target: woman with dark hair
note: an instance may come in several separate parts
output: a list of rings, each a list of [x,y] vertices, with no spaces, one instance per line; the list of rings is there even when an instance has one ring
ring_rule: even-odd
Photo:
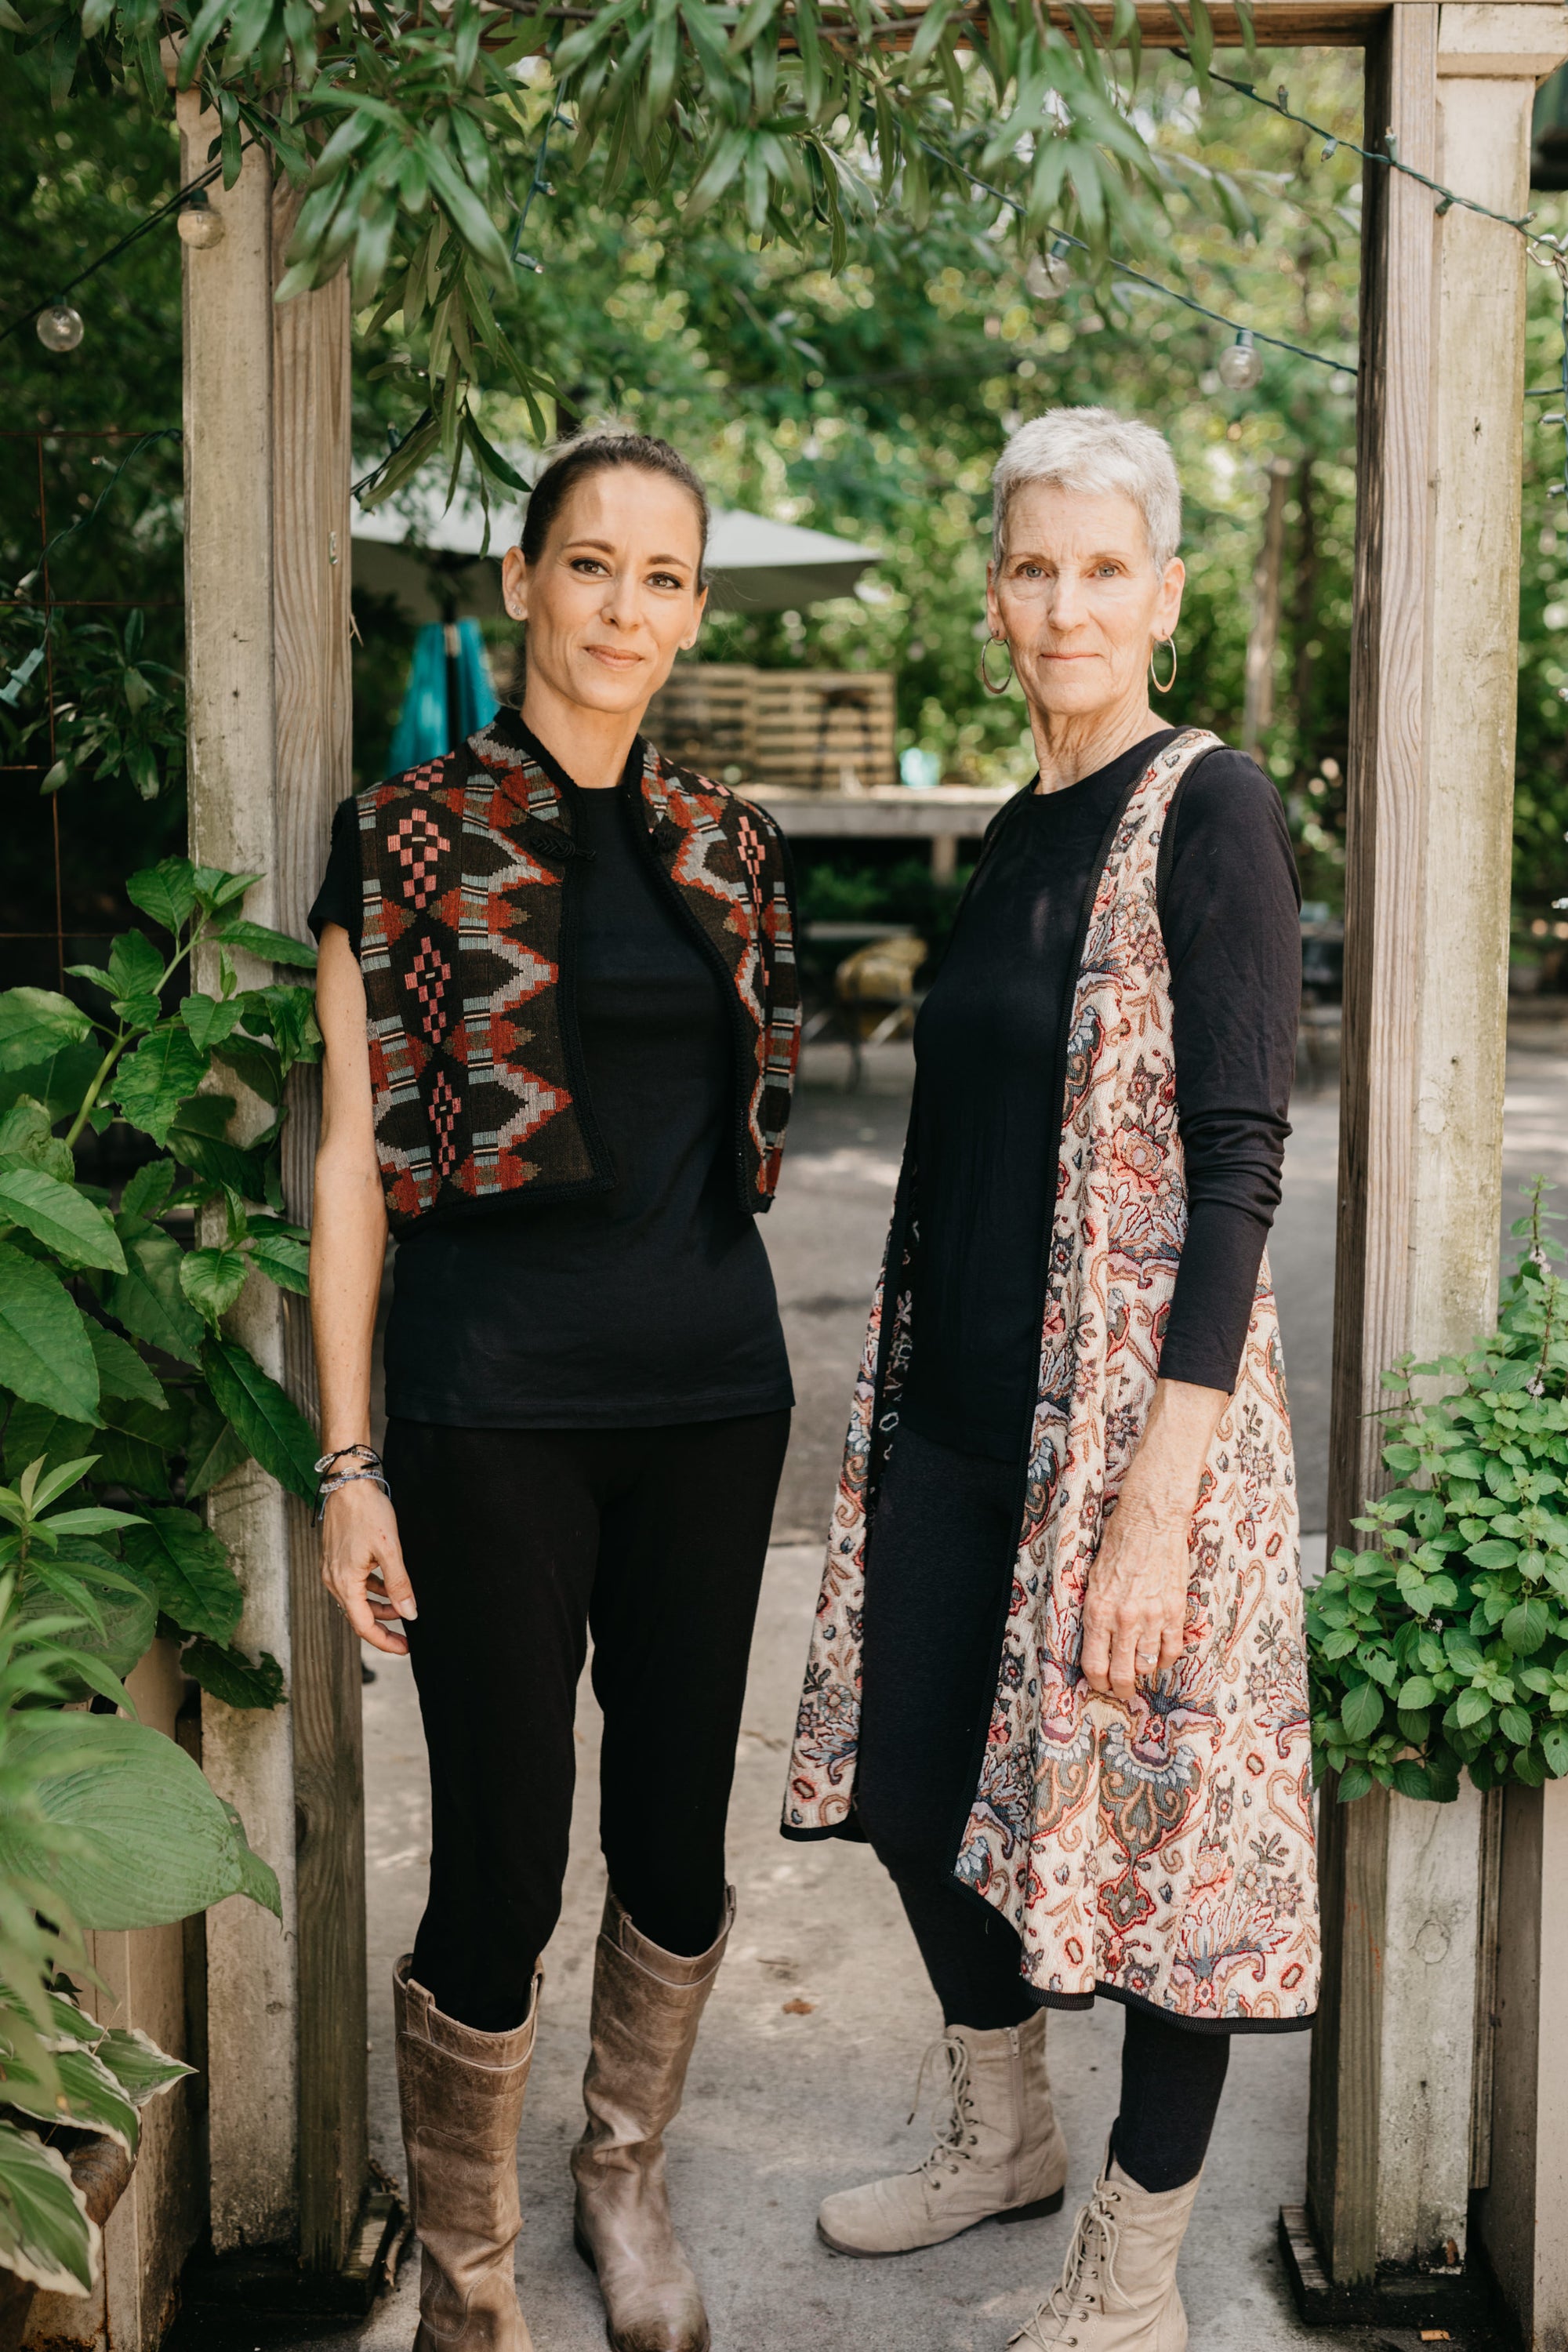
[[[1039,772],[994,818],[915,1035],[917,1086],[885,1268],[867,1340],[790,1770],[785,1834],[865,1837],[893,1877],[942,2010],[943,2105],[931,2149],[914,2170],[830,2195],[817,2226],[838,2252],[886,2256],[1059,2208],[1069,2169],[1046,2069],[1046,2014],[1110,1998],[1125,2008],[1120,2111],[1058,2280],[1014,2342],[1044,2352],[1181,2352],[1188,2335],[1174,2274],[1236,2035],[1306,2030],[1315,2009],[1319,1953],[1296,1486],[1266,1237],[1279,1193],[1300,989],[1299,889],[1279,793],[1250,761],[1204,730],[1165,725],[1148,701],[1173,683],[1182,588],[1179,487],[1169,446],[1154,428],[1101,409],[1054,410],[1020,427],[997,464],[982,677],[997,693],[1016,675],[1027,708]]]
[[[668,2214],[662,2147],[734,1913],[723,1842],[752,1626],[793,1398],[773,1284],[755,1220],[774,1194],[796,1055],[799,1015],[788,868],[774,824],[721,787],[672,768],[638,733],[647,706],[700,626],[708,507],[698,478],[666,443],[626,434],[572,444],[542,474],[502,572],[507,610],[527,625],[522,704],[442,759],[362,792],[337,813],[329,872],[315,908],[326,1087],[312,1235],[312,1305],[322,1409],[322,1576],[358,1635],[411,1658],[429,1748],[433,1812],[429,1899],[412,1950],[395,1969],[398,2073],[414,2219],[424,2247],[419,2352],[529,2352],[512,2269],[520,2216],[515,2146],[539,2016],[540,1955],[558,1918],[574,1790],[574,1703],[590,1633],[604,1729],[600,1832],[610,1884],[595,1961],[584,2132],[573,2155],[578,2248],[597,2272],[616,2352],[703,2352],[709,2323]],[[385,1463],[370,1446],[372,1339],[388,1228],[398,1241],[386,1352]]]

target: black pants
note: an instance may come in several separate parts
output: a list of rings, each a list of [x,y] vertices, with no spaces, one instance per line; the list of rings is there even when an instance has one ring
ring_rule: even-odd
[[[1019,1478],[1008,1465],[960,1454],[903,1427],[891,1444],[868,1543],[864,1612],[861,1740],[857,1769],[857,1812],[865,1833],[895,1882],[947,2022],[987,2031],[1025,2022],[1037,2005],[1020,1972],[1021,1947],[1012,1927],[950,1874],[977,1778],[978,1749],[994,1700],[999,1646],[1011,1584]],[[1228,2063],[1229,2036],[1171,2024],[1152,2011],[1128,2006],[1115,2152],[1124,2169],[1147,2189],[1161,2192],[1194,2178],[1203,2161]]]
[[[387,1432],[385,1464],[419,1614],[408,1632],[432,1773],[430,1898],[415,1943],[414,1973],[446,2013],[482,2032],[510,2031],[525,2017],[534,1966],[557,1921],[567,1857],[575,1769],[574,1716],[589,1633],[594,1642],[593,1685],[604,1713],[599,1832],[613,1889],[640,1930],[666,1951],[699,1954],[715,1939],[723,1907],[725,1826],[756,1602],[791,1416],[785,1412],[667,1429],[486,1432],[394,1420]]]

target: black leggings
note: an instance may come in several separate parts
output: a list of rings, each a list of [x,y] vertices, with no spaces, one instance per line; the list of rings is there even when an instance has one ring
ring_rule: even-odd
[[[858,1822],[895,1883],[947,2022],[987,2031],[1024,2022],[1038,2006],[1020,1971],[1021,1946],[1011,1926],[951,1875],[976,1777],[978,1749],[994,1698],[1003,1616],[1011,1589],[1018,1474],[1006,1464],[957,1453],[904,1427],[891,1444],[868,1550],[864,1613],[862,1713],[856,1801]],[[1113,2137],[1121,2168],[1149,2190],[1164,2191],[1194,2178],[1201,2168],[1226,2076],[1231,2037],[1171,2024],[1152,2010],[1127,2005],[1121,2108]]]
[[[721,1422],[637,1430],[485,1431],[393,1420],[385,1442],[386,1468],[419,1615],[407,1630],[431,1766],[432,1841],[429,1899],[415,1944],[414,1973],[445,2013],[481,2032],[509,2032],[525,2017],[535,1964],[559,1917],[575,1776],[574,1720],[577,1687],[592,1633],[594,1688],[604,1713],[599,1834],[613,1889],[640,1931],[667,1951],[692,1956],[712,1944],[723,1913],[725,1827],[754,1613],[791,1415],[782,1411]]]

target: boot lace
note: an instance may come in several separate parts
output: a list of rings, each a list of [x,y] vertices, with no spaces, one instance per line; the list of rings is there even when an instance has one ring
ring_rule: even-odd
[[[1120,2232],[1115,2209],[1118,2200],[1116,2189],[1107,2179],[1100,2180],[1089,2201],[1080,2210],[1059,2281],[1028,2324],[1009,2340],[1012,2346],[1035,2347],[1037,2352],[1055,2352],[1055,2347],[1077,2345],[1076,2326],[1092,2319],[1102,2307],[1106,2294],[1121,2294],[1114,2269]]]
[[[948,2033],[929,2046],[922,2058],[909,2122],[914,2122],[925,2084],[927,2071],[934,2058],[944,2072],[931,2116],[932,2147],[913,2171],[918,2176],[924,2176],[933,2189],[940,2189],[943,2176],[958,2174],[975,2145],[968,2048],[961,2037]]]

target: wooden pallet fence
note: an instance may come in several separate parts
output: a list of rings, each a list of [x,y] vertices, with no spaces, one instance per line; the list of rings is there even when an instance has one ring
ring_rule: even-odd
[[[831,791],[895,784],[895,675],[887,671],[837,672],[758,669],[749,666],[695,663],[679,666],[648,709],[647,732],[669,757],[726,781]]]

